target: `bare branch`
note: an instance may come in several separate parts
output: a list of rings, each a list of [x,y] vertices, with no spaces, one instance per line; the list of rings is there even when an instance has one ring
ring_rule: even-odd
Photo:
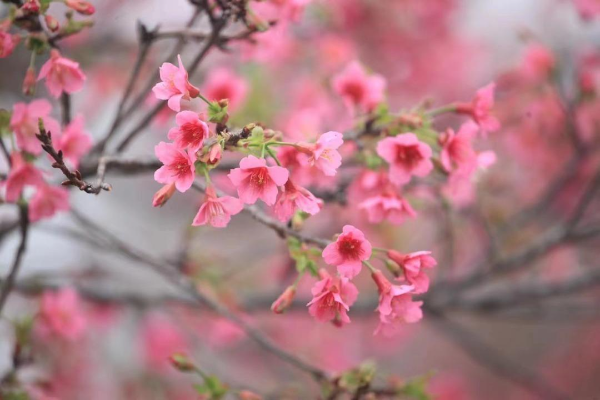
[[[22,258],[26,249],[29,227],[29,220],[28,207],[26,203],[19,203],[19,223],[21,239],[11,266],[10,271],[0,290],[0,313],[1,313],[6,303],[6,301],[14,285],[21,264]]]

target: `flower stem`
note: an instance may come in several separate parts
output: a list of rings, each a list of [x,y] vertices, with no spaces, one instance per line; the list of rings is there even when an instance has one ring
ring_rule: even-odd
[[[371,273],[375,273],[377,271],[375,267],[368,261],[363,261],[362,263],[369,268],[369,269]]]
[[[211,103],[211,102],[199,93],[198,96],[198,98],[202,99],[206,104],[210,105]]]
[[[265,145],[265,147],[264,147],[269,155],[274,159],[278,166],[281,166],[281,164],[276,155],[268,146],[269,145]]]
[[[450,104],[438,108],[426,111],[425,115],[432,117],[434,117],[442,114],[456,112],[456,104]]]

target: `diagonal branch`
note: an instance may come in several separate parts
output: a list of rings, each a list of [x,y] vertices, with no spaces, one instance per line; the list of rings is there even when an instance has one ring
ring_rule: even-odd
[[[0,313],[2,312],[9,294],[14,286],[24,253],[25,253],[29,228],[29,220],[28,207],[26,203],[19,203],[19,216],[20,220],[19,224],[21,237],[20,243],[18,247],[8,276],[4,282],[0,291]]]

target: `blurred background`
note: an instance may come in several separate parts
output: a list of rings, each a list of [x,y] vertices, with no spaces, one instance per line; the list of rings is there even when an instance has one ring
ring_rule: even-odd
[[[195,283],[291,352],[327,370],[340,373],[368,361],[376,363],[378,381],[425,376],[433,399],[541,399],[527,387],[541,382],[576,400],[600,397],[600,385],[594,377],[600,372],[600,341],[597,290],[536,298],[501,309],[459,306],[445,310],[444,318],[426,316],[391,339],[375,336],[377,296],[367,275],[356,279],[362,295],[349,314],[353,322],[342,329],[312,320],[305,307],[314,278],[302,280],[294,307],[283,315],[272,314],[268,307],[294,278],[294,264],[282,239],[247,215],[236,216],[226,230],[189,226],[204,196],[194,191],[176,195],[162,208],[152,208],[152,196],[160,187],[150,171],[127,175],[108,170],[106,177],[113,191],[95,196],[73,190],[70,196],[71,210],[34,225],[18,279],[22,288],[10,297],[0,328],[0,376],[11,369],[15,336],[11,320],[37,315],[42,289],[75,286],[82,296],[87,326],[85,335],[73,343],[40,342],[35,363],[22,371],[24,381],[52,381],[55,399],[192,399],[191,378],[172,369],[165,360],[174,351],[184,352],[222,381],[249,388],[273,398],[319,398],[319,387],[310,379],[257,347],[238,327],[218,315],[190,305],[179,292],[132,255],[124,255],[116,240],[158,262],[177,264]],[[506,255],[537,238],[569,212],[597,165],[598,156],[578,156],[564,136],[571,123],[562,113],[564,103],[573,112],[576,129],[586,147],[597,149],[600,106],[595,94],[599,66],[600,22],[582,12],[580,2],[565,0],[397,0],[382,2],[366,0],[312,0],[295,18],[257,36],[255,45],[237,41],[211,52],[189,79],[201,89],[216,69],[225,68],[247,83],[248,91],[232,111],[232,126],[258,121],[296,138],[314,137],[327,130],[348,130],[354,123],[331,90],[330,79],[354,58],[386,78],[390,109],[407,109],[423,103],[439,105],[471,99],[477,89],[494,80],[498,84],[496,110],[503,129],[478,142],[478,148],[495,151],[498,161],[476,181],[476,200],[447,212],[426,192],[417,188],[407,194],[419,215],[399,226],[384,223],[374,226],[352,204],[352,197],[326,206],[319,218],[307,221],[305,230],[329,238],[348,223],[362,227],[373,244],[405,251],[432,250],[439,262],[432,281],[467,276],[487,249],[486,231],[501,232],[510,218],[537,204],[573,159],[582,161],[544,208],[502,233],[498,250]],[[153,0],[135,1],[95,0],[94,26],[60,43],[63,54],[79,62],[87,77],[85,88],[71,97],[73,115],[84,115],[87,130],[97,142],[108,132],[138,52],[137,24],[168,31],[183,28],[195,9],[187,0]],[[494,280],[474,291],[472,298],[534,282],[560,282],[572,273],[597,268],[598,240],[559,244],[529,262],[528,270]],[[20,93],[23,77],[30,60],[28,51],[21,45],[10,58],[0,59],[0,108],[10,110],[16,102],[31,101]],[[173,124],[173,112],[159,112],[123,154],[127,157],[154,160],[154,147]],[[156,41],[138,75],[137,94],[169,54],[176,37]],[[13,226],[0,235],[0,267],[7,272],[20,238]],[[127,117],[116,132],[117,144],[155,104],[149,95],[137,111]],[[187,66],[203,44],[190,38],[180,53]],[[1,206],[0,226],[9,228],[17,216],[16,208]],[[50,13],[61,19],[67,7],[51,2]],[[439,129],[458,125],[457,118],[441,118]],[[584,220],[598,223],[597,202]],[[199,18],[193,30],[209,31],[208,21]],[[35,98],[49,98],[42,84],[38,84]],[[232,190],[224,176],[215,180],[226,190]],[[54,100],[53,116],[60,118],[60,103]],[[9,9],[0,3],[0,17]],[[46,58],[37,57],[38,70]],[[592,77],[584,89],[583,77]]]

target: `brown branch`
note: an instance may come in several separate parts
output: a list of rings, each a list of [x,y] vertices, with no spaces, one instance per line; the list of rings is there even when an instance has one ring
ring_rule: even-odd
[[[26,250],[29,227],[29,220],[28,207],[26,203],[19,203],[19,224],[21,239],[11,266],[10,271],[0,290],[0,313],[2,312],[9,294],[14,286],[19,269],[21,264],[22,258]]]
[[[51,132],[47,132],[44,127],[40,118],[40,133],[35,135],[42,144],[42,149],[50,155],[55,161],[52,165],[53,168],[60,169],[63,175],[68,179],[62,182],[62,186],[74,186],[87,193],[94,194],[98,194],[103,190],[108,191],[112,190],[110,184],[93,185],[83,180],[79,170],[71,171],[64,162],[62,150],[57,152],[53,146],[51,135]]]

